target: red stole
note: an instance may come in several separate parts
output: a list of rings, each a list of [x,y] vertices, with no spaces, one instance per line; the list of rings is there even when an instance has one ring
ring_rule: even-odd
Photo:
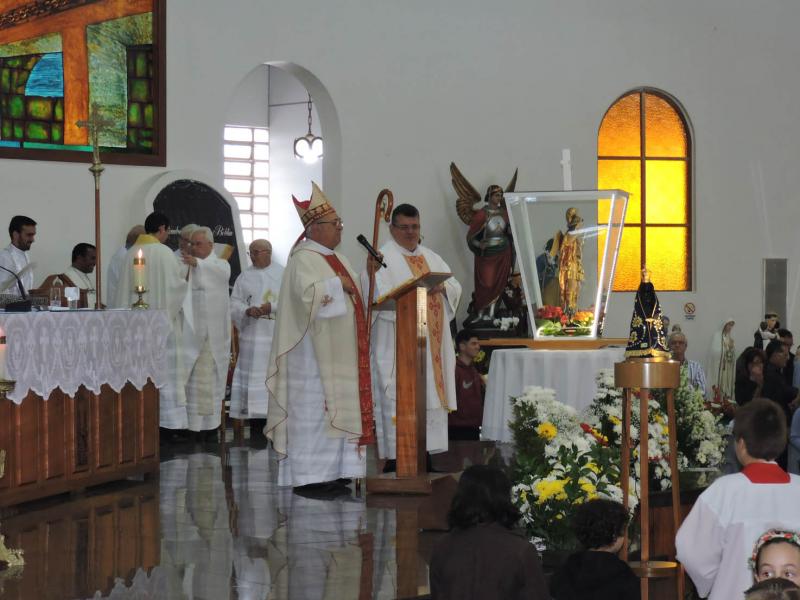
[[[355,308],[358,360],[359,398],[361,412],[362,434],[359,440],[359,445],[371,444],[375,442],[375,437],[373,417],[373,403],[371,385],[369,345],[369,339],[367,335],[367,329],[366,316],[362,300],[354,281],[347,270],[335,254],[323,255],[323,256],[336,275],[346,279],[356,292],[350,296]]]

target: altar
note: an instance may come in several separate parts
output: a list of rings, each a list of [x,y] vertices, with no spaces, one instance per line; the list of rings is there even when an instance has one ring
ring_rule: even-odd
[[[166,312],[151,310],[73,310],[57,312],[0,313],[0,324],[6,336],[6,378],[16,381],[16,388],[0,400],[0,458],[0,508],[135,475],[157,472],[159,467],[159,408],[157,387],[165,381],[166,342],[169,326]]]
[[[558,400],[580,411],[589,406],[596,391],[595,376],[600,369],[613,369],[614,363],[624,360],[624,347],[605,347],[591,350],[543,350],[524,348],[494,350],[491,358],[485,399],[481,439],[508,442],[513,441],[508,422],[513,416],[509,398],[520,396],[527,386],[537,386],[554,389]]]

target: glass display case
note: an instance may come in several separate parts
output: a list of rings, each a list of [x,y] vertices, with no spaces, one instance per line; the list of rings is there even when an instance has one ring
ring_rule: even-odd
[[[621,190],[593,190],[588,191],[546,192],[508,192],[504,194],[514,241],[518,268],[521,274],[533,339],[601,338],[621,240],[629,194]]]

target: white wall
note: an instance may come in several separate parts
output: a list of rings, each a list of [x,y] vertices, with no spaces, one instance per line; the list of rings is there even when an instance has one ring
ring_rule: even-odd
[[[323,137],[340,147],[323,162],[324,184],[347,224],[343,250],[359,265],[364,257],[352,239],[357,232],[370,232],[375,196],[383,186],[394,190],[396,202],[413,202],[421,208],[426,242],[441,252],[470,292],[471,259],[464,246],[465,226],[456,218],[447,164],[453,159],[479,190],[496,181],[504,184],[515,166],[521,167],[517,190],[560,188],[560,148],[572,149],[574,188],[595,188],[596,131],[605,109],[624,91],[643,84],[658,87],[677,97],[687,110],[695,135],[696,288],[692,293],[661,293],[664,310],[689,333],[690,356],[701,357],[713,329],[730,313],[737,321],[738,346],[745,346],[760,316],[761,257],[789,257],[789,327],[798,328],[795,302],[800,254],[796,232],[800,217],[799,186],[800,124],[795,107],[800,88],[795,72],[800,43],[795,24],[800,21],[800,4],[791,0],[757,3],[740,0],[677,0],[667,3],[650,0],[508,0],[492,3],[476,0],[407,1],[237,0],[233,2],[170,0],[168,7],[168,168],[200,170],[221,185],[221,130],[236,87],[255,68],[270,61],[297,64],[315,77],[312,96],[326,91],[333,104],[319,107]],[[4,216],[26,213],[40,221],[39,239],[32,249],[41,274],[63,268],[73,243],[91,238],[92,182],[85,165],[1,160]],[[104,246],[110,250],[118,245],[132,222],[141,220],[141,191],[164,169],[109,166],[103,176]],[[607,335],[625,336],[633,300],[631,294],[612,297]],[[687,300],[697,304],[698,320],[683,324],[681,307]]]

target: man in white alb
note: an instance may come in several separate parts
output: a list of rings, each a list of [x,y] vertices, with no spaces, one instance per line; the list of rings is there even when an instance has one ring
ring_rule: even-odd
[[[282,281],[276,323],[268,369],[269,407],[266,434],[281,457],[277,484],[334,493],[343,490],[342,478],[362,478],[366,472],[366,452],[363,446],[373,442],[371,384],[365,308],[357,286],[358,277],[345,257],[333,251],[341,241],[343,223],[320,189],[313,183],[310,201],[294,203],[305,229],[306,239],[297,243],[290,254]]]
[[[79,243],[72,249],[72,264],[64,271],[64,275],[71,281],[74,286],[87,291],[86,297],[88,308],[95,308],[96,299],[95,280],[91,275],[96,267],[96,249],[94,245],[87,243]]]
[[[426,399],[427,449],[430,453],[445,452],[448,447],[448,412],[457,409],[455,383],[455,355],[449,323],[454,316],[461,294],[461,286],[455,278],[451,277],[428,293],[428,331]],[[420,212],[411,204],[401,204],[393,210],[390,228],[391,239],[379,249],[387,266],[376,273],[376,299],[409,280],[430,272],[451,272],[450,267],[438,254],[420,244]],[[378,447],[379,457],[388,459],[384,471],[393,471],[396,455],[395,311],[375,311],[372,335],[372,349]]]
[[[230,276],[230,266],[228,262],[217,257],[213,252],[214,244],[212,231],[207,227],[196,227],[191,236],[191,255],[184,255],[183,261],[189,268],[189,291],[184,307],[183,350],[186,368],[189,375],[186,386],[186,406],[166,413],[162,412],[162,418],[172,422],[171,427],[185,428],[195,432],[208,432],[208,437],[214,437],[221,422],[221,412],[230,360],[230,343],[231,323],[228,284]]]
[[[239,353],[232,383],[229,416],[238,419],[265,419],[267,415],[268,400],[266,384],[267,362],[271,348],[281,282],[283,267],[272,262],[272,246],[266,239],[256,239],[250,245],[248,251],[253,265],[241,273],[235,282],[231,298],[231,318],[239,333]]]
[[[128,249],[133,246],[140,235],[145,234],[145,230],[143,225],[136,225],[129,230],[127,235],[125,244],[117,249],[113,255],[109,263],[106,280],[106,298],[111,300],[112,304],[117,292],[121,272],[124,264]]]
[[[169,318],[170,328],[166,346],[166,383],[159,389],[160,415],[160,427],[167,429],[182,429],[186,427],[171,417],[175,412],[186,415],[186,395],[185,390],[188,373],[184,367],[182,353],[177,350],[182,347],[183,325],[183,305],[187,289],[187,283],[184,275],[185,267],[178,261],[170,248],[164,244],[169,235],[169,218],[162,213],[153,212],[144,220],[146,233],[138,237],[135,244],[129,249],[124,260],[116,293],[113,299],[113,307],[129,308],[137,299],[133,283],[133,260],[141,250],[145,263],[145,287],[147,291],[144,298],[151,308],[165,310]]]
[[[17,215],[12,218],[9,225],[10,244],[0,251],[0,293],[22,295],[21,285],[25,295],[33,286],[34,278],[28,252],[35,238],[36,232],[36,222],[28,217]],[[11,272],[19,276],[19,282]]]

